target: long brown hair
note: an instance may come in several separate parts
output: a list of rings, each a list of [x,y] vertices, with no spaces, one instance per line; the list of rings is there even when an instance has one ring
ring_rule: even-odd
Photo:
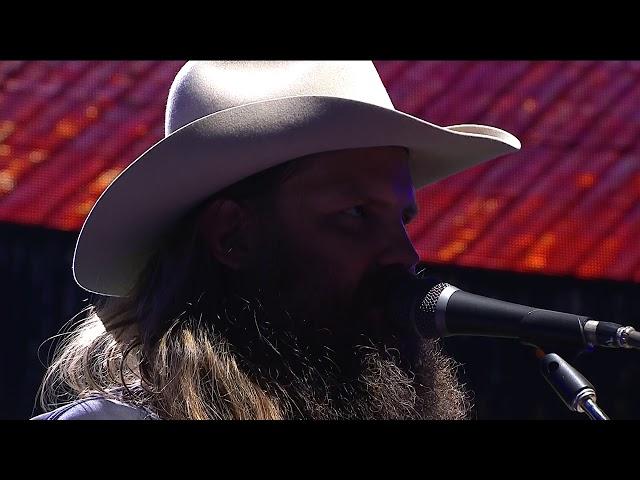
[[[210,201],[223,197],[241,201],[255,201],[269,195],[275,186],[294,172],[296,162],[290,161],[239,182],[214,196],[192,211],[165,237],[148,262],[135,285],[126,297],[104,297],[82,311],[80,320],[71,324],[56,347],[52,362],[46,372],[39,393],[41,407],[46,411],[76,399],[98,394],[150,409],[163,419],[278,419],[283,417],[278,401],[267,393],[239,367],[227,341],[216,330],[212,322],[192,314],[189,307],[205,292],[222,297],[227,289],[224,267],[212,259],[205,242],[199,215]]]

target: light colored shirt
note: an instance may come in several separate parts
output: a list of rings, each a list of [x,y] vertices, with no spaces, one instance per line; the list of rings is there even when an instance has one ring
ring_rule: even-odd
[[[146,409],[115,400],[102,397],[89,397],[91,398],[80,399],[49,412],[31,418],[31,420],[146,420],[159,419],[159,417]]]

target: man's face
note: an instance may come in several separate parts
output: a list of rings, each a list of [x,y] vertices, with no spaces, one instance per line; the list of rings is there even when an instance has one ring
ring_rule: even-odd
[[[356,345],[378,343],[390,348],[403,349],[397,326],[390,323],[383,315],[384,305],[377,285],[391,272],[413,273],[419,258],[407,234],[406,227],[417,211],[406,149],[398,147],[377,147],[316,154],[300,160],[294,174],[278,187],[275,198],[273,215],[269,215],[263,231],[266,236],[260,255],[269,257],[266,261],[270,266],[267,274],[257,276],[263,288],[276,287],[292,318],[303,319],[334,349],[345,355]]]

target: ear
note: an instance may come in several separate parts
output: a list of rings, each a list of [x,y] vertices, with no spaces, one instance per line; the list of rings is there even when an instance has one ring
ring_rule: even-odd
[[[251,254],[253,245],[250,233],[253,220],[251,213],[247,208],[232,200],[223,198],[214,200],[206,207],[199,219],[199,227],[203,233],[213,258],[219,262],[235,270],[243,266]]]

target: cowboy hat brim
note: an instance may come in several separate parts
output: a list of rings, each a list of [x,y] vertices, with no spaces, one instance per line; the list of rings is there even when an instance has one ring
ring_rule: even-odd
[[[381,146],[403,146],[409,149],[412,178],[416,189],[487,160],[518,150],[521,144],[515,136],[496,128],[478,125],[438,126],[402,112],[350,99],[322,96],[295,96],[247,104],[216,112],[185,125],[154,145],[128,166],[102,193],[86,219],[79,235],[74,254],[73,271],[76,282],[87,291],[116,297],[127,295],[159,240],[189,211],[214,193],[249,176],[286,161],[319,152]]]

